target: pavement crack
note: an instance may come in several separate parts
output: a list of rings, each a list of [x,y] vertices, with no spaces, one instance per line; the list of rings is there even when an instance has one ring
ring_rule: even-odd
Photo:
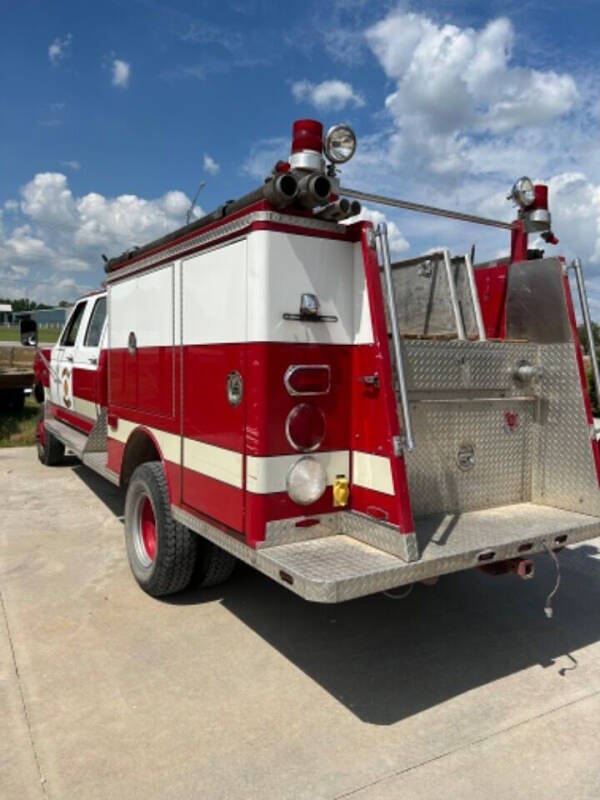
[[[15,674],[23,715],[27,730],[34,761],[39,778],[39,783],[44,797],[49,797],[48,789],[45,778],[42,772],[41,765],[34,739],[29,715],[25,698],[20,674],[6,608],[3,595],[0,588],[0,604],[8,639],[14,672]]]
[[[429,764],[434,763],[461,751],[485,742],[503,734],[517,729],[522,726],[550,715],[600,694],[600,689],[585,695],[528,718],[455,747],[417,763],[413,764],[395,772],[389,773],[356,788],[335,796],[331,800],[344,800],[364,790],[394,778],[400,777]]]

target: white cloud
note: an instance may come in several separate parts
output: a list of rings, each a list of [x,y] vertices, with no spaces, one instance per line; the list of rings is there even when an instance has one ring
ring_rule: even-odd
[[[278,160],[286,160],[289,158],[291,139],[282,137],[274,137],[257,141],[251,146],[249,155],[242,165],[242,173],[256,179],[262,181],[272,170]]]
[[[425,15],[395,10],[368,29],[364,36],[387,76],[395,82],[395,89],[386,99],[386,108],[393,125],[386,154],[390,165],[406,172],[408,165],[426,181],[428,177],[446,186],[453,181],[461,180],[472,171],[491,172],[491,162],[476,161],[476,152],[487,148],[494,162],[502,161],[502,173],[511,168],[510,160],[505,158],[506,151],[516,152],[514,136],[523,138],[523,131],[538,131],[551,122],[555,126],[564,115],[577,109],[583,100],[572,75],[521,67],[514,63],[513,50],[514,31],[510,20],[503,18],[494,19],[480,29],[438,24]],[[526,149],[520,155],[530,155]]]
[[[364,105],[364,98],[354,90],[351,84],[338,80],[326,80],[316,84],[306,80],[292,83],[292,94],[297,102],[306,101],[321,110],[340,110],[349,104],[359,107]]]
[[[39,301],[56,302],[62,299],[72,299],[100,283],[103,277],[101,253],[113,256],[135,245],[140,245],[184,225],[190,200],[182,191],[170,191],[155,199],[147,199],[133,195],[109,197],[93,192],[80,196],[73,196],[66,176],[60,173],[39,173],[21,189],[20,203],[9,199],[4,207],[12,212],[14,224],[10,230],[0,228],[0,295],[29,296]],[[205,212],[197,207],[194,213],[199,217]]]
[[[116,58],[112,60],[111,68],[112,70],[112,84],[117,87],[124,89],[128,88],[131,70],[128,62]]]
[[[56,37],[50,45],[48,49],[48,55],[50,60],[53,65],[56,65],[69,56],[73,37],[71,33],[67,33],[64,38]]]
[[[205,171],[212,175],[216,175],[220,170],[220,164],[215,161],[216,160],[206,153],[205,152],[203,160],[203,166]]]
[[[81,166],[80,162],[76,160],[65,160],[60,162],[61,166],[77,171],[80,170]]]
[[[391,254],[396,256],[406,252],[409,248],[409,244],[397,225],[394,221],[390,221],[385,214],[378,210],[363,205],[360,214],[344,221],[343,224],[351,224],[361,220],[366,220],[372,222],[375,228],[380,223],[387,223],[388,242]]]

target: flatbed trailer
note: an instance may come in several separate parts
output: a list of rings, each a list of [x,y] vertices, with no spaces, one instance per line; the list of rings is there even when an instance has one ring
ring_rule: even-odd
[[[34,354],[28,349],[20,345],[16,346],[0,346],[0,412],[4,410],[21,410],[24,404],[26,391],[32,388],[34,381]]]

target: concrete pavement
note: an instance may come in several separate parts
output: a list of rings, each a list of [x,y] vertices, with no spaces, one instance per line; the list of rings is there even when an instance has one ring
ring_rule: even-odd
[[[402,602],[376,595],[339,606],[311,605],[247,568],[241,569],[227,585],[208,591],[192,590],[168,602],[144,596],[130,576],[123,546],[120,492],[75,462],[55,469],[39,466],[33,448],[0,450],[0,679],[0,797],[7,800],[31,798],[137,800],[237,799],[356,800],[481,798],[598,800],[600,790],[600,540],[561,553],[562,583],[551,622],[543,614],[543,602],[555,579],[549,558],[538,558],[536,580],[524,583],[515,577],[491,578],[475,571],[446,577],[434,588],[419,586]]]

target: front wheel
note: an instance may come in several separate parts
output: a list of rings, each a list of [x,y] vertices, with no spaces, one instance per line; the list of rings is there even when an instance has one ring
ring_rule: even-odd
[[[47,466],[55,466],[61,464],[64,457],[65,447],[56,437],[45,428],[44,417],[44,411],[42,407],[38,416],[36,431],[36,444],[38,457],[41,463]]]
[[[159,461],[143,463],[135,470],[128,486],[125,505],[125,537],[129,563],[133,574],[140,587],[151,596],[158,597],[181,591],[187,587],[193,575],[196,562],[197,546],[195,534],[175,521],[171,515],[167,486],[163,468]]]

